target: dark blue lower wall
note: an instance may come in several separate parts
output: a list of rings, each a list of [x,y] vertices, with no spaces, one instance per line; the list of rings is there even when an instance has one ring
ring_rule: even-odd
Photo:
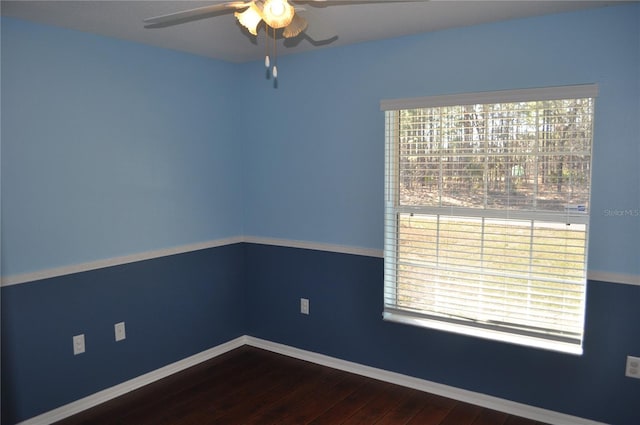
[[[383,289],[383,259],[273,246],[248,245],[247,262],[252,266],[247,270],[248,302],[248,334],[257,337],[363,364],[555,411],[617,425],[640,425],[640,381],[624,377],[626,355],[640,354],[640,340],[637,325],[640,321],[640,287],[589,281],[586,333],[583,357],[522,347],[382,321]],[[300,297],[310,298],[310,316],[299,314]]]
[[[383,260],[379,258],[254,244],[237,244],[2,288],[2,424],[13,424],[61,406],[246,334],[323,354],[509,400],[616,425],[639,425],[640,380],[623,377],[626,355],[640,355],[640,338],[636,327],[640,320],[640,287],[589,281],[585,349],[584,356],[574,356],[478,339],[382,321]],[[86,354],[72,356],[72,336],[81,333],[86,334]],[[126,321],[127,340],[114,343],[113,324]],[[310,316],[299,314],[299,298],[310,298]]]
[[[244,302],[244,244],[237,244],[107,268],[2,288],[2,371],[2,424],[13,424],[100,391],[233,339],[246,333]],[[72,352],[72,335],[85,333],[86,353],[76,356]],[[126,340],[114,342],[114,323],[126,321]]]

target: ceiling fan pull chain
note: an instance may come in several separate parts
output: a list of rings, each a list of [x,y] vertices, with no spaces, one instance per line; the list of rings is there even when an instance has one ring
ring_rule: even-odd
[[[277,80],[277,41],[276,30],[277,29],[273,28],[274,49],[274,64],[272,73],[275,81],[276,78]]]
[[[269,34],[268,31],[269,27],[265,23],[265,68],[268,70],[270,67],[269,46],[269,42],[268,38]]]

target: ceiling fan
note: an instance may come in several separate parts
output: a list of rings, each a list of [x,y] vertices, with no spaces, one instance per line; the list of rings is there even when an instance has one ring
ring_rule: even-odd
[[[273,66],[269,52],[269,43],[267,39],[267,51],[265,57],[265,66],[267,70],[267,77],[272,76],[276,85],[278,73],[276,61],[276,43],[278,34],[287,39],[298,37],[308,29],[308,21],[297,12],[306,11],[304,5],[315,7],[321,7],[341,5],[353,5],[383,3],[422,2],[427,0],[248,0],[246,1],[230,1],[144,19],[145,28],[158,28],[176,25],[196,20],[233,13],[240,24],[253,36],[257,36],[259,31],[264,28],[266,36],[273,38]]]

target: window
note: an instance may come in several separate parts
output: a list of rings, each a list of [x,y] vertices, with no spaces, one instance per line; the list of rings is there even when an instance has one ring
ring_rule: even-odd
[[[493,92],[384,101],[380,104],[386,117],[385,254],[384,319],[542,348],[581,354],[585,302],[591,166],[592,131],[596,85],[575,86]]]

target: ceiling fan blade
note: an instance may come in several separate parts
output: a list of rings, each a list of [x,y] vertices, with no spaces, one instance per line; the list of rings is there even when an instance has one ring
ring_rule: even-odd
[[[170,26],[180,24],[187,22],[225,14],[244,9],[250,6],[251,2],[239,1],[233,1],[224,3],[196,8],[159,16],[148,18],[143,20],[146,28],[156,28]]]
[[[309,42],[315,46],[319,46],[329,44],[338,38],[337,31],[333,23],[325,19],[319,19],[312,13],[313,9],[321,9],[329,6],[350,5],[380,4],[389,3],[405,3],[426,2],[431,0],[289,0],[296,4],[310,6],[309,11],[305,16],[309,22],[308,26],[304,31],[304,36]]]
[[[315,7],[323,7],[341,5],[373,4],[392,3],[405,3],[426,2],[431,0],[291,0],[298,4],[306,4]]]

